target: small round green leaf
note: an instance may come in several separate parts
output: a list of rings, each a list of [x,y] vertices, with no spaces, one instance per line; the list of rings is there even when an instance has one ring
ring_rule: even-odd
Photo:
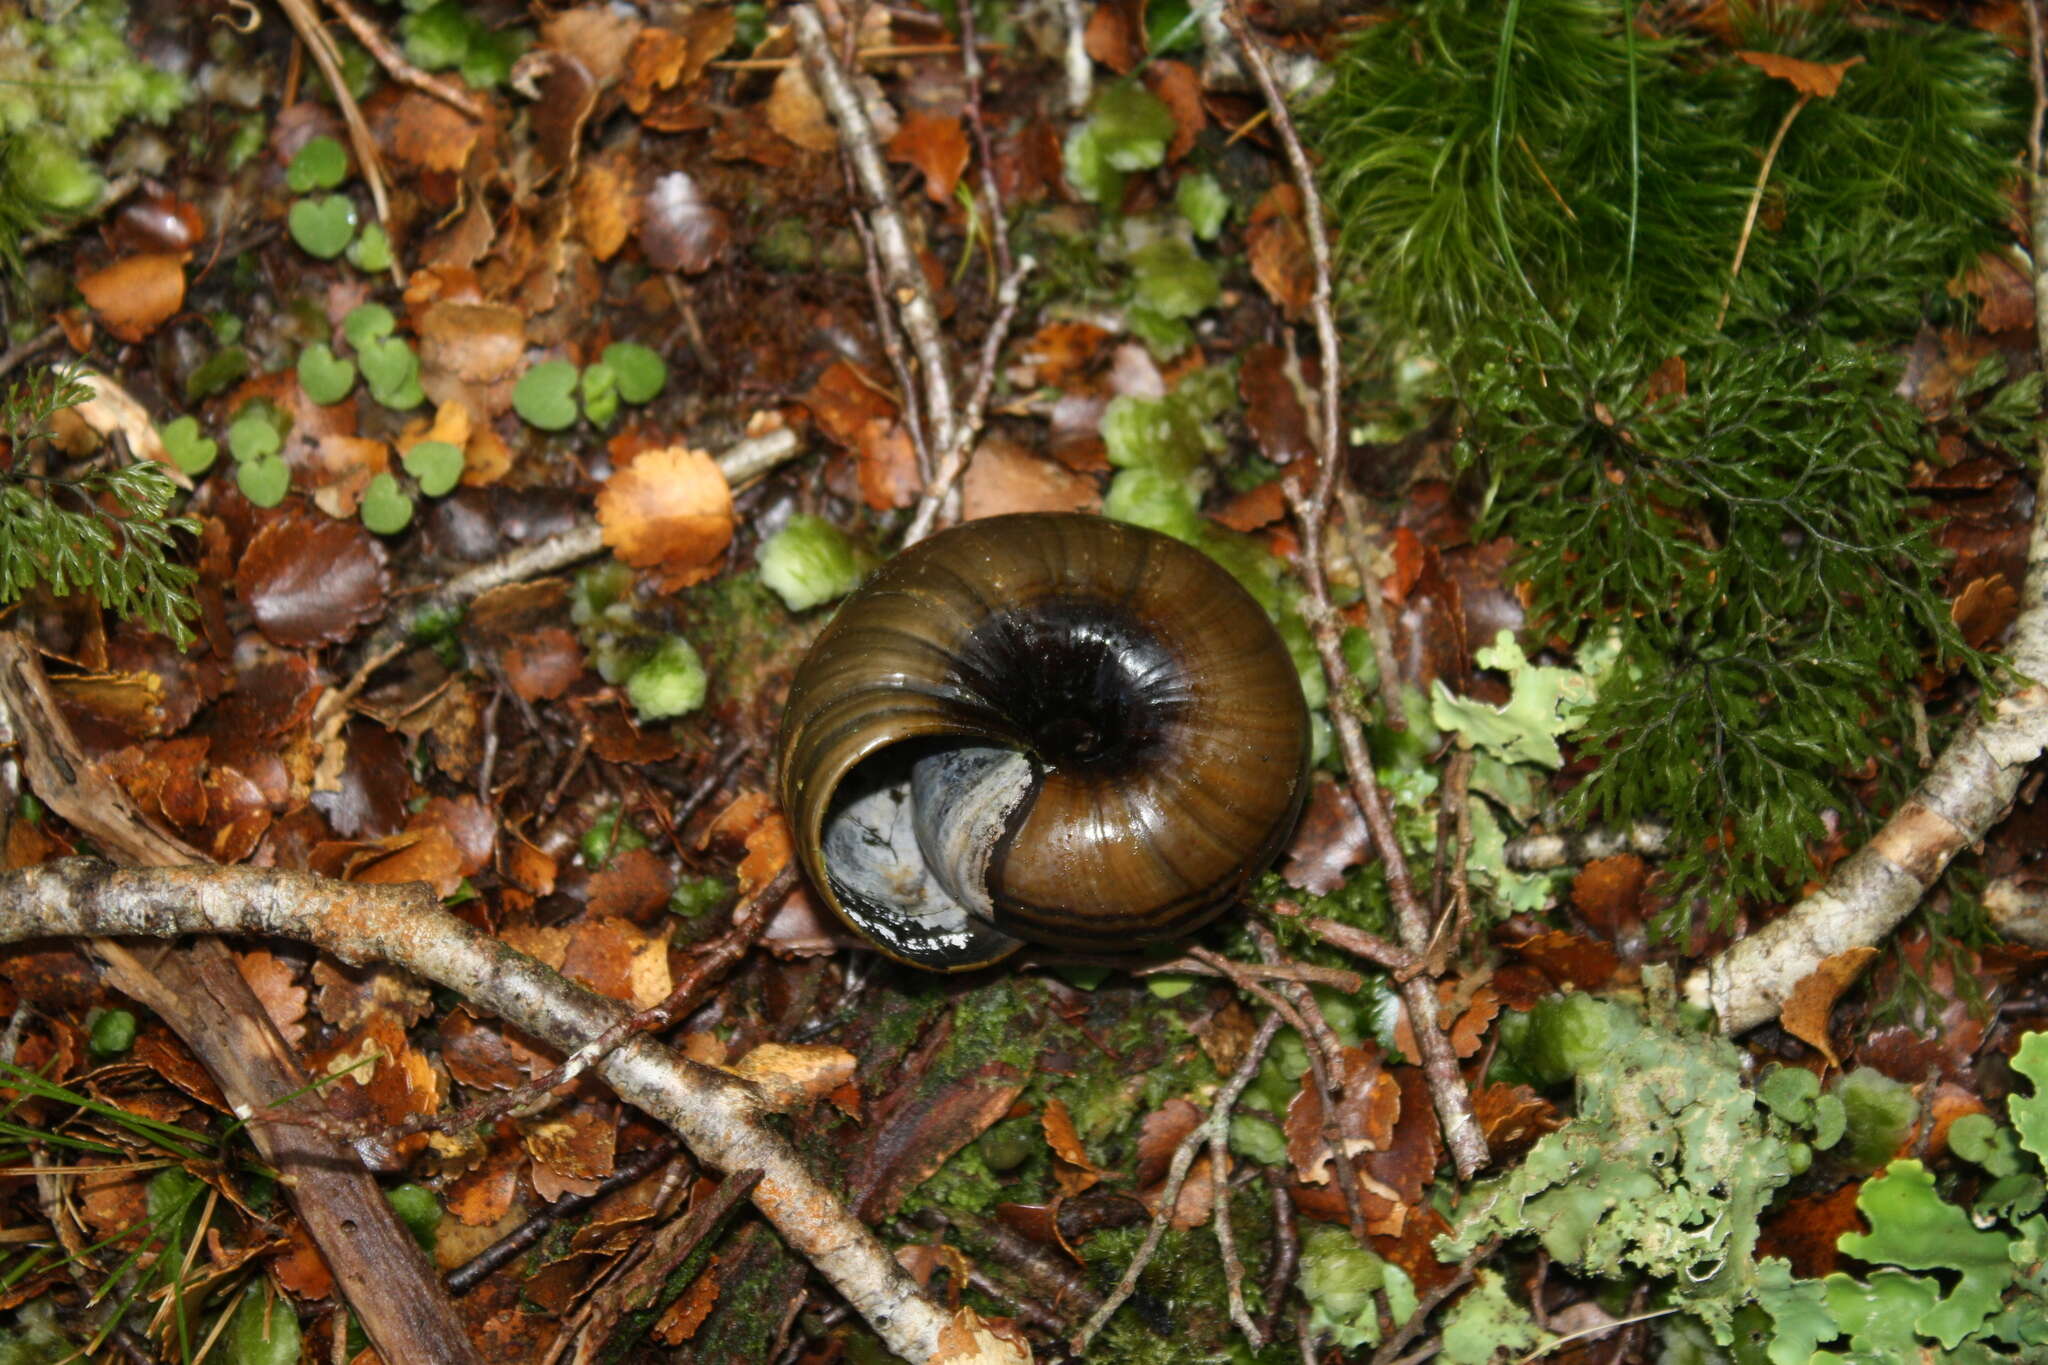
[[[286,185],[296,194],[305,194],[314,190],[332,189],[346,178],[348,162],[347,153],[342,144],[332,137],[321,135],[308,140],[294,157],[286,171]]]
[[[281,449],[281,439],[276,427],[263,413],[245,410],[230,426],[227,435],[230,453],[239,464],[265,457],[274,455]]]
[[[396,319],[390,309],[378,303],[368,303],[357,306],[342,321],[342,333],[350,345],[359,351],[374,341],[391,335],[395,331]]]
[[[583,413],[592,424],[601,427],[607,425],[617,413],[620,396],[615,372],[601,360],[588,366],[582,372],[580,383]]]
[[[371,479],[359,509],[361,518],[366,528],[380,535],[395,534],[408,526],[413,514],[413,501],[399,486],[390,473],[380,473]]]
[[[247,1286],[233,1308],[231,1321],[221,1340],[223,1358],[230,1365],[296,1365],[302,1350],[301,1326],[296,1314],[287,1300],[271,1298],[260,1278]]]
[[[461,449],[451,443],[442,441],[422,441],[411,447],[402,457],[404,468],[418,483],[421,492],[430,497],[440,497],[455,487],[464,469],[464,458]]]
[[[418,1184],[406,1183],[386,1190],[386,1198],[399,1218],[424,1248],[431,1251],[435,1244],[437,1228],[442,1216],[442,1205],[434,1193]]]
[[[520,416],[530,424],[543,430],[556,431],[566,429],[577,420],[578,410],[574,395],[578,379],[577,368],[564,360],[549,360],[535,366],[522,375],[514,389],[513,404]]]
[[[413,349],[400,338],[387,336],[366,343],[357,349],[362,373],[369,386],[372,398],[383,406],[400,411],[416,407],[425,400],[419,384],[419,362]]]
[[[354,236],[358,218],[353,203],[344,195],[330,194],[314,198],[301,198],[291,205],[287,220],[290,233],[299,246],[310,254],[324,260],[339,256]]]
[[[289,489],[290,470],[283,460],[274,455],[266,455],[240,464],[236,471],[237,484],[246,498],[257,506],[267,508],[276,506],[282,502]]]
[[[187,475],[196,476],[204,473],[217,460],[218,446],[216,442],[200,434],[197,420],[189,415],[175,419],[160,429],[160,436],[174,463]]]
[[[323,405],[337,403],[347,396],[356,382],[357,368],[353,361],[336,356],[328,343],[321,342],[307,347],[300,353],[297,363],[297,372],[302,389],[313,402]]]
[[[659,393],[665,384],[667,372],[665,363],[655,351],[639,343],[621,342],[606,347],[601,360],[616,376],[618,396],[629,403],[641,404],[649,401]]]
[[[347,251],[347,258],[351,264],[366,272],[379,273],[391,268],[393,260],[390,239],[380,223],[367,224]]]
[[[108,1009],[97,1013],[90,1024],[89,1046],[94,1055],[108,1057],[124,1054],[132,1048],[137,1034],[137,1020],[133,1013],[124,1009]]]

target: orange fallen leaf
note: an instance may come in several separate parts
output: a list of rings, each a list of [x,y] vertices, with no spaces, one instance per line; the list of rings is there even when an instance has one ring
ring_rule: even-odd
[[[113,334],[126,342],[140,342],[183,306],[186,284],[182,254],[154,252],[128,256],[78,278],[78,289]]]
[[[924,174],[926,194],[936,203],[944,204],[950,201],[969,159],[970,146],[958,114],[948,116],[924,110],[913,110],[905,115],[900,128],[886,149],[888,160],[913,165]]]
[[[1787,81],[1804,96],[1827,98],[1836,94],[1847,71],[1865,60],[1859,55],[1837,63],[1821,64],[1776,53],[1756,51],[1737,51],[1736,58],[1759,68],[1769,75]]]
[[[695,582],[709,576],[732,538],[733,524],[731,489],[709,454],[676,445],[643,453],[629,467],[614,474],[597,497],[596,511],[605,543],[627,564],[640,568],[656,567],[695,574],[684,582]]]
[[[1877,954],[1875,947],[1865,946],[1846,950],[1826,958],[1796,984],[1780,1011],[1780,1023],[1788,1032],[1817,1049],[1832,1067],[1839,1068],[1840,1062],[1832,1047],[1828,1031],[1829,1019],[1837,999]]]

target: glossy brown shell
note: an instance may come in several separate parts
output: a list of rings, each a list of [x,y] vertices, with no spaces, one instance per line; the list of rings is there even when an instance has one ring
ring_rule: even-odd
[[[995,960],[1024,940],[1098,951],[1120,951],[1182,936],[1226,909],[1279,852],[1301,810],[1310,746],[1308,718],[1293,661],[1260,606],[1204,553],[1142,528],[1084,515],[1026,514],[978,520],[938,534],[894,558],[842,605],[794,677],[778,754],[782,796],[805,872],[837,912],[884,951],[921,966],[955,970]],[[1006,816],[985,873],[994,924],[936,933],[893,914],[890,895],[861,893],[826,860],[826,826],[862,791],[896,779],[873,775],[903,756],[954,744],[1015,749],[1029,761],[1028,792]]]

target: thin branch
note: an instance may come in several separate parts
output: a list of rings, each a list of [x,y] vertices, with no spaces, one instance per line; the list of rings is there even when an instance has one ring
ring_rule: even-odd
[[[1327,221],[1312,169],[1270,65],[1235,0],[1230,0],[1222,15],[1238,41],[1271,111],[1303,202],[1304,226],[1311,246],[1315,283],[1312,307],[1322,369],[1320,390],[1319,471],[1313,494],[1304,501],[1297,487],[1288,490],[1300,531],[1308,624],[1331,686],[1331,716],[1351,786],[1373,840],[1395,908],[1403,947],[1419,956],[1427,953],[1432,929],[1419,900],[1353,704],[1353,684],[1330,599],[1324,567],[1323,537],[1341,462],[1339,396],[1342,357],[1336,331]],[[1433,983],[1418,975],[1400,985],[1445,1140],[1461,1179],[1470,1179],[1489,1159],[1484,1136],[1473,1116],[1470,1097],[1439,1021]]]
[[[312,942],[347,963],[390,962],[434,982],[558,1049],[572,1051],[631,1017],[629,1008],[578,984],[447,913],[424,885],[382,886],[340,883],[303,873],[235,867],[122,871],[92,860],[71,857],[0,876],[0,941],[77,936],[170,937],[189,933],[266,935]],[[596,1068],[619,1096],[670,1127],[701,1162],[723,1172],[762,1170],[752,1199],[792,1248],[807,1258],[897,1353],[919,1362],[933,1356],[947,1318],[922,1295],[886,1249],[765,1120],[766,1110],[755,1088],[732,1076],[688,1062],[645,1036],[634,1036]]]
[[[999,288],[997,314],[983,340],[983,348],[974,388],[967,411],[955,431],[953,444],[942,450],[933,478],[925,490],[903,542],[906,547],[928,536],[946,499],[971,456],[975,437],[984,422],[986,407],[993,390],[1000,351],[1018,307],[1022,281],[1035,267],[1035,258],[1028,255],[1021,259]]]
[[[876,136],[852,82],[833,49],[817,9],[808,3],[791,6],[788,15],[806,70],[836,124],[841,142],[868,201],[868,216],[892,292],[922,371],[932,448],[942,452],[951,447],[956,427],[956,409],[950,363],[928,286],[897,205]]]
[[[1158,1209],[1144,1239],[1118,1283],[1099,1308],[1075,1334],[1070,1344],[1075,1356],[1085,1357],[1088,1344],[1133,1292],[1140,1276],[1153,1257],[1169,1224],[1196,1153],[1218,1132],[1227,1132],[1228,1120],[1239,1098],[1257,1072],[1283,1021],[1278,1013],[1269,1014],[1255,1035],[1237,1069],[1217,1092],[1209,1115],[1184,1137],[1173,1153],[1160,1194]],[[1221,1180],[1220,1172],[1212,1172],[1212,1178]]]
[[[348,0],[326,0],[327,4],[392,79],[441,101],[478,123],[488,121],[488,111],[480,99],[450,76],[432,75],[415,66],[378,26],[364,15]]]

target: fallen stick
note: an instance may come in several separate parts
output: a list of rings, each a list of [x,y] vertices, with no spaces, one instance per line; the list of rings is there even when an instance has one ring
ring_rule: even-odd
[[[390,962],[458,993],[464,1000],[567,1053],[629,1020],[630,1007],[591,991],[447,913],[424,884],[381,886],[338,882],[307,873],[238,867],[198,867],[126,871],[92,859],[66,857],[0,876],[0,942],[76,936],[166,938],[187,934],[251,934],[307,941],[351,964]],[[724,1172],[761,1171],[751,1199],[787,1242],[839,1291],[892,1351],[919,1363],[933,1358],[950,1318],[925,1297],[883,1244],[765,1121],[770,1111],[751,1085],[724,1072],[692,1063],[641,1034],[627,1041],[594,1068],[619,1096],[671,1128],[701,1162]]]

